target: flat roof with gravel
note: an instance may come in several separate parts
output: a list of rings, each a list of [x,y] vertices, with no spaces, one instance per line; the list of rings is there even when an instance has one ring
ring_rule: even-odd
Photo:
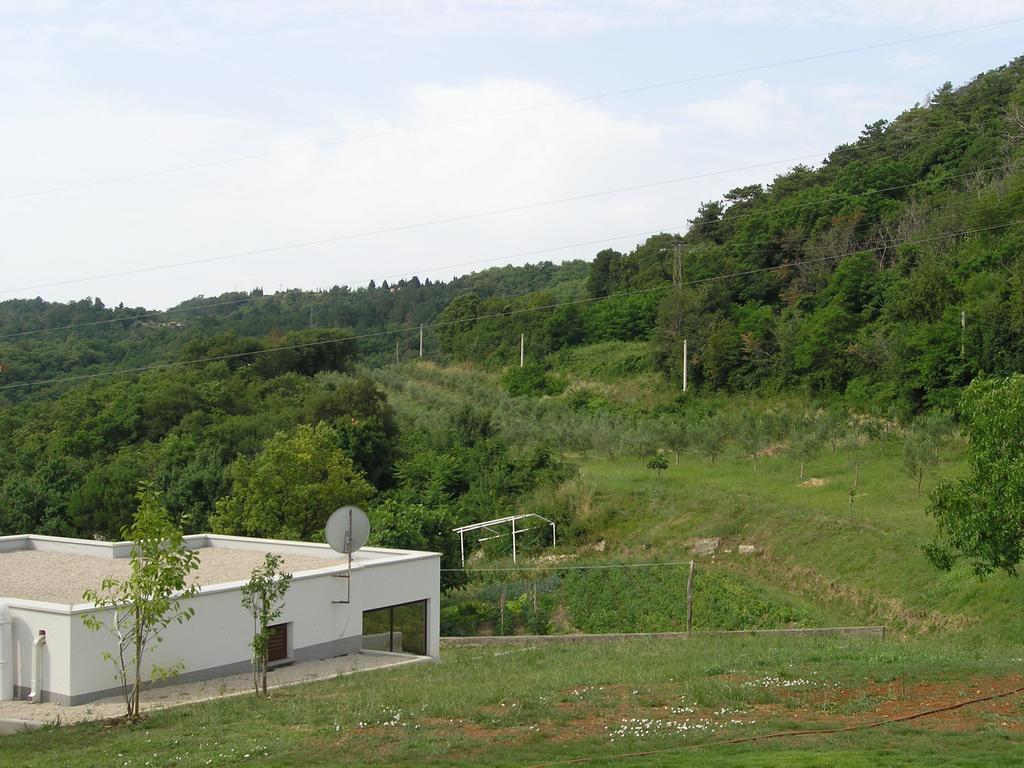
[[[126,579],[130,573],[130,560],[123,558],[112,558],[66,552],[26,549],[0,553],[0,597],[64,604],[80,604],[84,602],[82,595],[86,589],[98,589],[105,578]],[[203,547],[196,550],[201,561],[195,578],[201,586],[248,580],[252,570],[263,563],[265,551],[211,547]],[[333,557],[309,555],[281,554],[283,571],[295,573],[346,564],[345,559],[332,553]]]

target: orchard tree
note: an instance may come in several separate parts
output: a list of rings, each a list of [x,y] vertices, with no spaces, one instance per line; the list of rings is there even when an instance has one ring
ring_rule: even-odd
[[[334,509],[346,504],[362,505],[373,495],[374,489],[339,446],[338,434],[328,424],[321,423],[315,426],[301,425],[292,433],[279,432],[269,439],[256,457],[237,461],[232,468],[233,481],[230,495],[218,500],[211,521],[214,531],[220,533],[310,541],[321,536],[327,518]]]
[[[729,425],[724,417],[719,415],[714,415],[703,418],[695,424],[695,443],[700,453],[710,459],[713,464],[723,452],[728,439]]]
[[[107,629],[117,641],[117,653],[104,652],[104,658],[114,664],[121,687],[128,720],[137,720],[140,715],[140,696],[143,683],[143,662],[147,650],[162,640],[162,631],[172,623],[182,623],[193,616],[194,609],[182,602],[196,593],[198,585],[189,578],[200,562],[197,553],[185,547],[181,530],[174,525],[158,494],[151,486],[143,485],[138,492],[139,506],[133,523],[122,532],[133,544],[130,560],[130,576],[124,580],[104,578],[99,590],[86,590],[82,598],[100,609],[110,609],[100,614],[87,614],[82,621],[91,630]],[[181,668],[181,662],[169,668],[152,666],[151,679],[175,675]]]
[[[683,418],[676,416],[672,417],[663,417],[658,428],[660,438],[664,443],[674,454],[675,464],[679,464],[681,452],[687,449],[692,441],[692,435],[687,423]]]
[[[267,695],[267,681],[269,654],[270,625],[281,616],[285,594],[290,586],[292,575],[281,570],[283,560],[278,554],[266,553],[263,564],[252,571],[249,581],[241,588],[241,604],[253,617],[252,660],[253,684],[257,695],[262,688],[263,697]]]
[[[762,415],[749,411],[743,414],[737,425],[737,440],[744,452],[751,458],[753,470],[757,471],[757,456],[764,448],[768,442],[766,419]]]
[[[806,463],[814,460],[820,454],[823,442],[823,437],[813,413],[809,413],[799,420],[790,439],[791,451],[800,464],[800,481],[804,480]]]
[[[818,422],[822,436],[831,445],[831,453],[836,454],[838,442],[846,436],[848,430],[849,416],[845,408],[837,404],[829,408],[820,415]]]
[[[1007,378],[984,378],[975,380],[963,393],[960,406],[969,440],[966,454],[970,470],[966,478],[942,482],[933,492],[928,510],[937,520],[940,535],[925,548],[929,558],[940,568],[948,570],[957,559],[966,559],[980,576],[998,569],[1014,575],[1024,553],[1024,375],[1015,374]]]
[[[647,463],[647,468],[655,470],[658,484],[660,487],[662,473],[668,468],[668,460],[661,454],[655,454]]]
[[[937,464],[939,459],[937,446],[932,436],[924,430],[911,429],[906,433],[903,446],[903,468],[904,474],[915,482],[917,496],[920,496],[925,474]]]

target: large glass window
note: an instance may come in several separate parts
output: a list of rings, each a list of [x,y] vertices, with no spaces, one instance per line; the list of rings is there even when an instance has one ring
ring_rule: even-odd
[[[378,650],[423,655],[427,655],[426,640],[426,632],[427,600],[423,600],[363,612],[363,648],[370,650]]]

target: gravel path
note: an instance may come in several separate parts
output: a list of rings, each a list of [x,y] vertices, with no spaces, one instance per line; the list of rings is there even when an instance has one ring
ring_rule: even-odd
[[[17,598],[64,604],[81,604],[83,591],[90,588],[98,589],[102,581],[108,577],[123,579],[129,575],[130,565],[128,559],[112,559],[59,552],[32,550],[21,550],[0,554],[0,597]],[[197,551],[201,562],[196,576],[202,586],[228,582],[248,580],[251,571],[263,562],[265,552],[234,549],[205,547]],[[292,573],[338,565],[344,562],[341,556],[322,557],[283,554],[283,569]]]

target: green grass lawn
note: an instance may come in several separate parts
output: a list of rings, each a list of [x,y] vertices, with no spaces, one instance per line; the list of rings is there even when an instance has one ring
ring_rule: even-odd
[[[1024,762],[1024,711],[1018,698],[962,709],[954,715],[832,736],[801,736],[734,746],[714,745],[721,740],[787,730],[859,724],[1024,684],[1018,661],[1002,651],[952,643],[882,641],[857,638],[780,640],[739,638],[728,640],[634,641],[565,646],[449,649],[438,664],[409,666],[277,690],[269,702],[246,696],[159,712],[135,727],[89,724],[6,737],[0,743],[0,762],[6,766],[105,766],[307,765],[484,766],[526,765],[590,756],[596,765],[804,766],[945,765],[1012,766]],[[625,758],[618,755],[647,750],[673,750],[646,757]]]

